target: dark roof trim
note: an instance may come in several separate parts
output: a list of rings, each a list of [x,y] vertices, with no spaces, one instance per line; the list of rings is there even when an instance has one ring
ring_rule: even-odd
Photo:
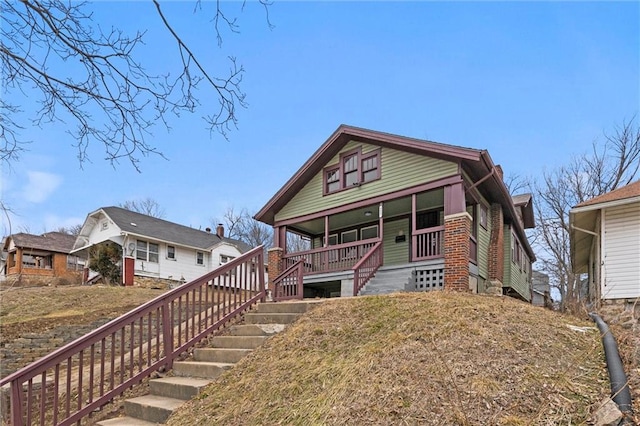
[[[339,152],[342,147],[352,140],[364,143],[403,150],[409,152],[418,153],[458,163],[459,159],[476,161],[480,160],[482,151],[476,149],[466,148],[396,135],[341,124],[336,130],[268,202],[253,218],[272,225],[274,220],[275,212],[279,211],[301,188],[305,186],[312,177],[321,170],[332,157]]]

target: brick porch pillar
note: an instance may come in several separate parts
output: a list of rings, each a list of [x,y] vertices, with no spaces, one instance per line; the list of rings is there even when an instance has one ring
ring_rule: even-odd
[[[273,293],[273,286],[272,282],[274,278],[278,276],[282,271],[282,258],[284,250],[280,247],[274,247],[269,249],[268,250],[268,276],[267,291]]]
[[[489,285],[486,290],[487,294],[502,295],[502,290],[504,271],[504,236],[503,215],[502,206],[497,203],[492,203],[490,210],[491,232],[490,237],[488,266],[489,278]]]
[[[445,268],[444,273],[444,290],[467,292],[469,291],[469,264],[470,244],[471,226],[472,218],[466,211],[445,216],[444,221],[445,222],[444,239],[445,246],[444,251]]]

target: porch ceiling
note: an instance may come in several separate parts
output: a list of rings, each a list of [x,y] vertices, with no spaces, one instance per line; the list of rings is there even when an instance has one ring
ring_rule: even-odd
[[[330,229],[342,229],[350,227],[378,221],[378,203],[336,214],[330,215],[329,222]],[[383,218],[387,219],[395,217],[409,215],[411,212],[411,197],[403,197],[389,201],[383,202]],[[436,190],[418,194],[417,199],[417,209],[422,210],[443,207],[443,189]],[[292,228],[305,233],[316,235],[324,233],[324,217],[305,221],[290,226]]]

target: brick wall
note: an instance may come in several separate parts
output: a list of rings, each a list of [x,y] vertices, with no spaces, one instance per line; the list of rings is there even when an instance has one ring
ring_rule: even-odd
[[[444,253],[445,260],[444,287],[445,290],[469,292],[469,254],[470,246],[471,216],[466,212],[445,216],[445,221],[444,240],[445,244]]]
[[[283,248],[275,247],[268,250],[268,278],[267,289],[272,290],[273,288],[272,284],[272,280],[279,275],[282,271],[282,262]]]
[[[489,271],[489,281],[499,281],[501,286],[503,281],[504,271],[504,238],[503,215],[502,206],[497,203],[492,204],[490,209],[491,231],[489,249],[489,263],[488,267]]]

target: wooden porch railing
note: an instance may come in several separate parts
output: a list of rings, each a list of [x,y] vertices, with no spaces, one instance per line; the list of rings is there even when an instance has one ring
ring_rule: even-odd
[[[426,260],[441,257],[444,255],[443,251],[444,243],[444,226],[440,226],[417,230],[412,238],[412,257],[413,261]]]
[[[283,256],[283,267],[287,268],[296,262],[304,259],[304,274],[308,274],[343,271],[352,269],[359,260],[368,252],[372,249],[379,240],[376,238],[320,248],[302,252],[287,254]]]
[[[354,286],[353,295],[357,297],[358,293],[371,278],[382,264],[382,242],[378,241],[353,268],[354,274],[353,280]]]
[[[200,278],[170,291],[91,332],[24,368],[0,380],[0,387],[10,387],[10,412],[5,421],[13,426],[50,425],[70,425],[81,420],[154,372],[163,368],[170,368],[177,357],[198,342],[265,298],[263,248],[258,247]]]
[[[303,299],[303,277],[304,259],[300,259],[284,271],[273,280],[274,293],[273,296],[274,301],[281,301],[295,299]]]

